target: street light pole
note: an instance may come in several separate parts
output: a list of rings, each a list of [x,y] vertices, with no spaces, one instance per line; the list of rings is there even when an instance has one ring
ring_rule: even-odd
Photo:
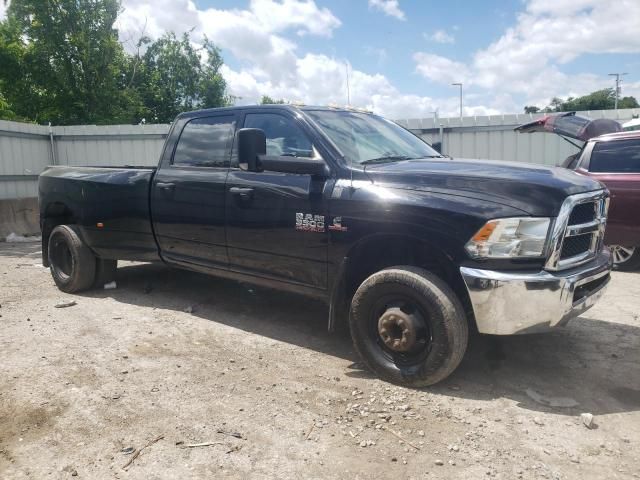
[[[461,83],[453,83],[450,85],[455,86],[459,86],[460,92],[460,119],[462,119],[463,115],[463,84]]]
[[[615,78],[615,98],[614,109],[617,110],[618,108],[618,100],[620,91],[620,87],[619,85],[621,81],[620,78],[622,76],[627,75],[627,73],[610,73],[607,75],[616,77]]]

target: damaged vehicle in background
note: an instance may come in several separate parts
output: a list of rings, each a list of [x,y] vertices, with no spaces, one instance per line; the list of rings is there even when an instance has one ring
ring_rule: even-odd
[[[609,119],[591,119],[569,112],[555,115],[549,115],[518,127],[514,130],[523,133],[545,132],[557,134],[580,150],[564,160],[560,166],[564,167],[602,182],[610,190],[610,206],[604,243],[611,249],[615,268],[628,272],[640,268],[640,131],[622,131],[622,126],[616,121]],[[577,140],[584,143],[578,144],[572,140]]]

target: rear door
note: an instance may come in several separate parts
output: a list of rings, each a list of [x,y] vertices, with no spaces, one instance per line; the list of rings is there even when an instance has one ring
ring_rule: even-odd
[[[604,183],[610,191],[611,196],[606,233],[606,243],[611,244],[617,244],[633,246],[640,245],[640,181],[640,138],[632,139],[601,141],[594,143],[589,157],[580,162],[577,172],[588,175]]]
[[[271,172],[249,172],[234,166],[230,170],[227,182],[226,205],[227,234],[230,268],[240,272],[321,289],[326,288],[327,272],[328,234],[325,225],[328,213],[328,203],[323,195],[327,180],[306,175]],[[255,110],[245,113],[243,128],[261,128],[267,136],[267,155],[286,155],[304,158],[320,158],[307,131],[301,122],[286,110],[276,111]]]
[[[181,129],[177,143],[170,157],[163,160],[152,185],[152,215],[155,231],[163,258],[170,262],[202,265],[221,268],[226,268],[228,264],[225,233],[225,183],[230,163],[231,150],[236,126],[236,113],[226,112],[182,121],[175,127]]]

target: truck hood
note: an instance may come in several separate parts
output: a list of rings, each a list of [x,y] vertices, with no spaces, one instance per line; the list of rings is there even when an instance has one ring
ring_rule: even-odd
[[[412,160],[369,166],[366,171],[370,179],[377,183],[384,184],[391,188],[397,188],[454,194],[498,203],[516,208],[530,215],[539,216],[556,216],[565,198],[570,195],[603,189],[603,185],[597,181],[563,168],[542,166],[531,164],[484,160],[437,158]]]

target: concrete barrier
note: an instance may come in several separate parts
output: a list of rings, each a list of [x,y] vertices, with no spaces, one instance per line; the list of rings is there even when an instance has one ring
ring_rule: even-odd
[[[21,199],[0,199],[0,241],[4,241],[12,233],[22,236],[26,236],[39,235],[40,231],[39,220],[38,198],[23,198]]]

